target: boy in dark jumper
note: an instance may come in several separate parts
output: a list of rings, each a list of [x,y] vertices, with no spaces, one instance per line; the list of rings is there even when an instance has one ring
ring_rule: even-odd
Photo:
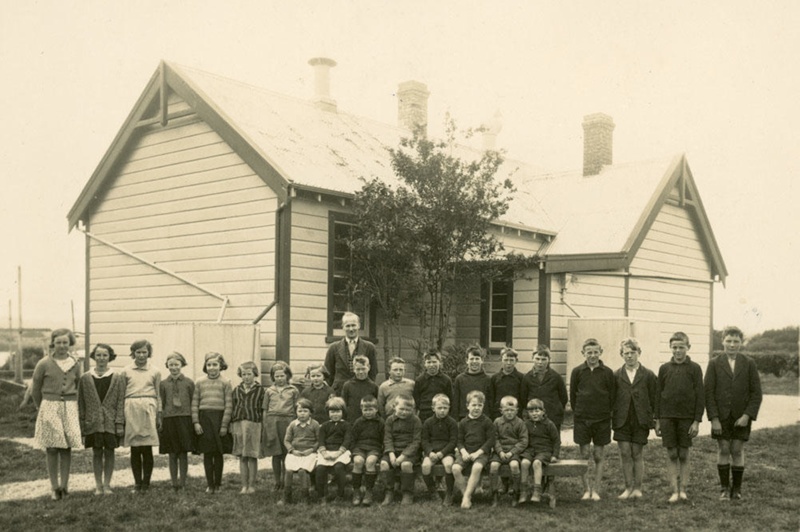
[[[494,424],[497,437],[490,464],[490,479],[493,502],[491,506],[496,507],[498,502],[500,479],[499,475],[501,465],[508,464],[511,472],[511,484],[513,492],[512,499],[512,508],[517,506],[517,497],[520,492],[520,455],[528,447],[528,433],[524,422],[518,415],[518,400],[514,397],[509,395],[502,398],[500,403],[501,415],[494,420]]]
[[[452,467],[456,485],[463,495],[461,505],[462,510],[472,508],[471,498],[480,481],[482,472],[487,463],[496,441],[496,433],[494,425],[483,413],[485,402],[485,396],[481,391],[473,390],[467,396],[467,405],[468,415],[461,420],[458,425],[458,439],[455,465]],[[464,476],[467,472],[470,476],[466,482]]]
[[[433,415],[432,399],[439,394],[445,394],[452,403],[453,397],[453,385],[451,380],[448,376],[441,372],[441,354],[435,350],[430,350],[423,355],[423,363],[425,372],[417,378],[414,385],[413,396],[418,409],[420,419],[424,422]]]
[[[501,350],[501,370],[491,376],[492,394],[494,398],[490,412],[490,419],[495,419],[501,416],[501,399],[507,396],[515,398],[518,404],[521,399],[522,385],[524,375],[519,371],[515,367],[518,361],[519,355],[514,349],[506,347]]]
[[[547,418],[543,401],[539,399],[531,399],[527,405],[527,414],[528,418],[525,423],[528,434],[528,447],[522,452],[521,473],[521,488],[518,503],[526,502],[526,493],[529,470],[533,468],[534,483],[531,502],[541,502],[543,472],[548,464],[558,462],[561,443],[559,430],[552,421]]]
[[[539,345],[533,354],[533,368],[523,377],[521,403],[522,408],[532,399],[537,398],[542,400],[548,417],[560,431],[564,416],[564,410],[569,398],[565,382],[561,375],[550,367],[551,354],[549,348],[544,345]]]
[[[704,409],[704,391],[702,371],[701,367],[690,359],[687,353],[691,347],[688,336],[682,332],[675,332],[668,342],[673,355],[671,360],[660,367],[657,379],[657,399],[655,407],[656,435],[662,437],[662,444],[667,450],[668,456],[667,471],[672,493],[668,502],[673,503],[688,499],[686,492],[690,470],[688,458],[692,440],[697,435]]]
[[[595,466],[594,484],[590,483],[589,471],[583,476],[585,490],[582,500],[600,501],[599,489],[603,472],[605,448],[611,441],[611,423],[612,411],[615,400],[615,377],[613,371],[604,365],[600,359],[604,350],[596,339],[590,338],[584,341],[581,351],[586,360],[571,371],[570,387],[570,401],[574,415],[574,442],[579,445],[582,458],[588,460],[593,455]],[[595,449],[590,454],[592,441]]]
[[[321,499],[323,506],[328,502],[325,493],[329,473],[332,468],[333,470],[337,486],[337,498],[343,500],[345,496],[346,478],[346,466],[351,462],[351,453],[349,449],[351,445],[351,424],[343,419],[345,404],[343,399],[339,397],[333,397],[328,400],[325,406],[328,412],[329,420],[320,425],[319,434],[319,445],[315,475],[317,496]]]
[[[371,506],[373,499],[373,490],[377,474],[377,465],[382,452],[385,427],[384,422],[378,415],[377,400],[374,396],[369,395],[361,398],[361,406],[362,416],[357,419],[353,425],[351,433],[352,439],[353,473],[352,471],[353,506]],[[364,482],[365,492],[362,500],[362,479]]]
[[[450,405],[450,398],[444,394],[438,394],[432,398],[432,404],[434,411],[434,416],[430,417],[423,423],[422,432],[422,444],[423,452],[422,473],[425,484],[430,494],[435,494],[436,490],[434,478],[431,473],[433,465],[441,463],[445,471],[445,481],[446,489],[443,503],[446,507],[452,504],[454,481],[452,470],[454,462],[454,452],[456,448],[458,435],[458,423],[449,415]]]
[[[386,487],[386,493],[382,505],[387,505],[392,502],[395,479],[395,470],[400,468],[402,499],[401,504],[408,505],[413,502],[413,496],[415,477],[413,468],[420,463],[422,423],[414,413],[414,402],[412,396],[402,395],[395,399],[395,413],[388,418],[385,423],[384,440],[384,454],[381,463],[381,471]]]
[[[458,421],[468,415],[467,400],[468,394],[473,391],[479,391],[483,394],[486,405],[493,405],[493,398],[491,378],[484,371],[483,366],[484,350],[479,346],[473,346],[467,349],[467,370],[457,376],[454,383],[453,395],[452,416]]]
[[[726,327],[723,332],[723,354],[709,361],[704,383],[707,414],[712,423],[712,438],[718,442],[718,470],[721,486],[720,500],[741,500],[741,487],[745,465],[744,444],[749,438],[752,423],[757,417],[762,400],[760,377],[754,361],[739,352],[743,343],[743,332],[737,327]],[[728,476],[732,474],[732,485]]]
[[[378,391],[378,386],[371,380],[368,377],[370,366],[369,360],[366,356],[358,355],[353,358],[353,369],[354,377],[348,381],[344,383],[342,390],[342,397],[346,404],[346,419],[352,423],[360,416],[361,399],[368,395],[377,397]]]

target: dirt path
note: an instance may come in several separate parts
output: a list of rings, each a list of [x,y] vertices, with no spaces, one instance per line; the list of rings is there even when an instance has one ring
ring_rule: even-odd
[[[798,397],[769,395],[764,397],[759,417],[753,426],[754,430],[791,425],[799,422],[800,404]],[[17,482],[0,485],[0,502],[50,497],[49,479],[38,480]],[[70,492],[94,491],[95,484],[93,475],[88,473],[70,475]],[[133,485],[132,472],[128,469],[115,471],[111,487],[120,492],[127,492]],[[152,482],[169,481],[169,473],[166,466],[154,469]],[[224,467],[226,472],[238,472],[238,459],[226,454]],[[202,464],[194,464],[189,467],[189,477],[205,478]],[[572,429],[565,429],[561,434],[563,444],[568,447],[572,446]],[[33,447],[33,438],[6,438],[12,441]],[[128,460],[130,449],[122,448],[117,451],[117,460]],[[259,470],[271,470],[271,462],[269,458],[259,461]],[[710,423],[704,421],[700,428],[700,435],[710,435]],[[651,431],[651,439],[656,439],[655,435]],[[89,452],[84,449],[75,452]]]

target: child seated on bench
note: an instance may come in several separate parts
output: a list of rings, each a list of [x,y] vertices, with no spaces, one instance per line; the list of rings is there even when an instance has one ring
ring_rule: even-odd
[[[471,498],[480,481],[482,472],[488,462],[492,450],[496,441],[496,433],[494,425],[483,413],[486,397],[484,393],[475,389],[467,394],[466,399],[467,416],[458,423],[458,439],[455,465],[452,467],[456,485],[463,495],[461,505],[462,510],[472,508]],[[464,477],[465,473],[469,475],[467,482]]]
[[[554,423],[547,418],[543,402],[539,399],[531,399],[527,405],[527,411],[529,418],[526,422],[528,433],[528,447],[522,452],[521,473],[521,485],[519,503],[526,502],[526,491],[530,468],[533,467],[534,479],[533,493],[531,497],[531,502],[541,502],[543,471],[546,465],[558,461],[561,445],[560,434]]]
[[[436,494],[435,482],[432,471],[434,465],[440,463],[444,469],[446,489],[443,505],[448,506],[452,504],[454,481],[452,470],[454,462],[454,452],[457,444],[458,424],[449,414],[450,408],[450,400],[448,396],[440,393],[433,397],[432,404],[434,415],[424,422],[422,428],[422,442],[423,454],[422,471],[423,479],[430,494]]]
[[[517,416],[518,410],[518,399],[509,395],[502,398],[500,402],[500,409],[501,415],[495,419],[494,424],[497,435],[497,439],[490,463],[490,479],[493,502],[491,506],[496,507],[498,502],[500,479],[500,465],[508,465],[511,471],[512,503],[513,508],[517,506],[517,498],[520,493],[520,455],[528,447],[528,433],[525,423]]]

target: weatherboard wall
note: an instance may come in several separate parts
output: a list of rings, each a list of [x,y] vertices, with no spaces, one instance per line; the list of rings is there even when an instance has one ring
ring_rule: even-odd
[[[275,228],[276,196],[227,143],[204,122],[192,115],[171,121],[165,128],[158,125],[144,128],[127,149],[122,164],[117,166],[87,224],[90,232],[148,261],[153,262],[229,299],[224,322],[249,323],[273,300],[275,284]],[[212,322],[217,320],[222,304],[220,300],[95,240],[89,240],[89,316],[93,342],[107,342],[125,353],[132,340],[151,336],[153,322],[199,321]],[[274,359],[275,322],[274,310],[260,322],[262,359]],[[170,98],[170,111],[185,109],[187,105],[172,94]],[[170,350],[170,346],[154,346],[158,354]]]

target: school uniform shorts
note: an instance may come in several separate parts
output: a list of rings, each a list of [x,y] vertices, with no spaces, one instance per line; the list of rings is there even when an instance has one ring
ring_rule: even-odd
[[[574,419],[573,438],[575,444],[582,445],[587,445],[593,442],[595,445],[602,446],[608,445],[611,441],[611,418],[599,421],[589,421],[578,419]]]
[[[720,440],[733,440],[748,441],[751,430],[752,421],[749,421],[745,427],[736,427],[735,424],[736,418],[730,417],[725,420],[720,420],[722,427],[722,432],[718,435],[712,434],[712,439]]]
[[[692,446],[692,439],[689,435],[689,431],[693,422],[693,419],[677,418],[660,418],[660,426],[662,442],[663,447],[668,448],[688,448]]]

